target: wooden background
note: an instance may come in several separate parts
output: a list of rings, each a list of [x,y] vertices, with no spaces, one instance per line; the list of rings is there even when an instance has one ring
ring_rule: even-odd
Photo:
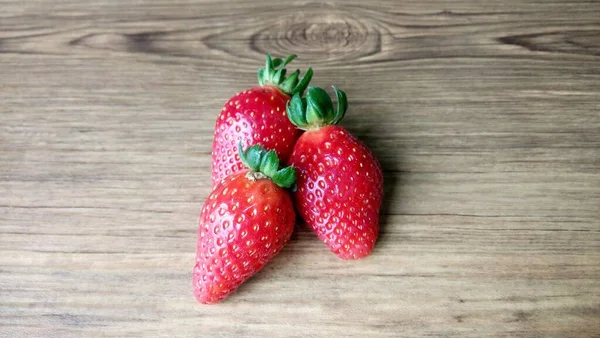
[[[441,336],[600,337],[600,1],[548,0],[365,1],[119,0],[0,0],[0,337],[162,336],[201,337],[398,337]],[[365,141],[384,164],[386,187],[380,239],[372,257],[356,262],[339,261],[302,225],[287,248],[270,265],[219,306],[201,306],[192,297],[191,280],[199,209],[210,188],[210,153],[213,122],[228,97],[256,83],[256,71],[268,51],[279,56],[298,53],[297,67],[314,66],[316,86],[335,84],[347,91],[351,106],[343,125]]]

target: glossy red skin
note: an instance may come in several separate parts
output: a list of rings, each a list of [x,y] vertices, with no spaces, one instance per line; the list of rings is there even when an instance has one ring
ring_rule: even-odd
[[[229,176],[220,182],[213,190],[203,206],[199,223],[196,262],[193,272],[193,282],[194,294],[199,303],[212,304],[218,302],[235,290],[245,281],[265,266],[274,256],[278,254],[291,237],[295,222],[295,214],[291,198],[287,191],[276,185],[269,179],[250,180],[246,176],[248,171],[244,170]]]
[[[239,159],[238,150],[238,144],[240,140],[244,149],[252,145],[260,144],[269,150],[275,150],[281,162],[284,163],[288,160],[297,139],[301,133],[289,120],[286,114],[286,105],[290,97],[282,92],[278,88],[270,86],[259,86],[239,93],[232,97],[224,106],[216,122],[212,151],[212,176],[213,186],[221,180],[231,174],[246,168]]]
[[[381,205],[383,177],[380,165],[371,152],[362,142],[353,136],[343,127],[333,125],[305,132],[297,141],[289,162],[296,167],[297,177],[297,189],[294,194],[295,204],[300,215],[332,252],[342,259],[358,259],[369,255],[373,248],[378,235],[379,211]]]

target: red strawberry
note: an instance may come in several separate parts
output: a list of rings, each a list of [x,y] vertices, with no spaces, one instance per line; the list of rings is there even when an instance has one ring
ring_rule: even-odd
[[[278,170],[279,161],[274,150],[267,152],[262,146],[252,146],[244,153],[239,146],[239,154],[242,162],[250,168],[230,175],[219,183],[210,194],[201,211],[198,234],[196,262],[193,272],[193,284],[195,296],[199,302],[209,304],[218,302],[235,290],[244,282],[266,265],[284,246],[290,238],[295,224],[295,214],[291,197],[285,189],[293,184],[295,179],[295,171],[293,167],[288,167]]]
[[[297,170],[297,189],[294,195],[297,209],[305,222],[311,226],[321,240],[338,256],[343,259],[358,259],[369,255],[373,248],[378,235],[378,222],[383,190],[382,169],[372,153],[360,140],[353,136],[344,128],[335,124],[341,120],[347,108],[347,99],[344,92],[334,88],[338,101],[337,110],[334,110],[332,100],[322,88],[312,87],[307,90],[306,98],[294,95],[287,110],[290,119],[295,125],[307,131],[298,139],[289,161]]]
[[[214,185],[227,176],[244,168],[237,154],[237,146],[240,141],[245,148],[256,143],[275,151],[284,164],[289,157],[295,143],[301,132],[289,120],[286,115],[286,106],[292,95],[298,94],[302,95],[312,77],[312,69],[309,68],[303,78],[299,79],[299,70],[286,77],[286,71],[285,66],[294,59],[296,55],[291,55],[284,60],[267,55],[265,69],[259,69],[259,86],[241,92],[232,97],[224,106],[216,122],[212,153],[212,180]]]

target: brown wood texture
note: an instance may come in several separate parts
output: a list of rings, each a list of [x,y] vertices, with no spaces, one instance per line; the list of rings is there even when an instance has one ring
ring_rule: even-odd
[[[369,1],[115,0],[1,0],[0,11],[0,337],[72,337],[91,336],[138,337],[408,337],[431,336],[600,337],[600,1],[543,0]],[[256,84],[256,71],[268,51],[279,56],[298,53],[297,67],[314,66],[316,86],[335,84],[346,90],[351,104],[343,125],[370,145],[382,163],[386,182],[380,240],[372,256],[356,262],[340,261],[304,226],[300,225],[286,249],[269,265],[220,305],[203,306],[193,300],[191,284],[199,209],[210,188],[210,155],[213,123],[222,105],[232,94]]]

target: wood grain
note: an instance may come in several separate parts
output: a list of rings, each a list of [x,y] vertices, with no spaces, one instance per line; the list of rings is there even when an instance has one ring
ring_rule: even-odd
[[[2,0],[0,18],[0,337],[159,337],[400,337],[439,336],[600,337],[600,3],[596,1],[547,0],[451,1],[327,1],[155,0],[141,1],[99,0],[24,1]],[[380,240],[372,257],[346,263],[335,258],[302,224],[283,253],[221,305],[203,307],[193,300],[191,282],[198,212],[210,188],[210,154],[213,122],[223,103],[234,93],[255,84],[255,72],[267,51],[279,55],[298,53],[297,67],[314,66],[316,86],[335,84],[347,91],[351,107],[343,124],[372,147],[384,166],[386,186]]]

